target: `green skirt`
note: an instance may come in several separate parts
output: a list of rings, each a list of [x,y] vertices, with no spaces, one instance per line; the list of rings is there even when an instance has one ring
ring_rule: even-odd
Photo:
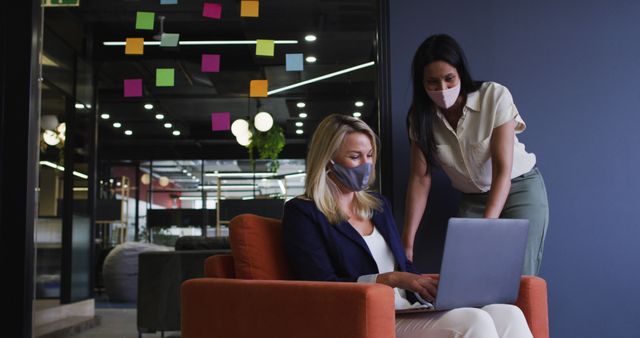
[[[549,216],[548,200],[545,185],[541,174],[536,166],[531,171],[516,178],[512,179],[511,188],[500,218],[511,218],[528,219],[530,222],[527,245],[523,270],[524,275],[538,275],[540,268],[545,238],[547,232]],[[475,218],[483,217],[484,212],[489,192],[474,194],[463,194],[458,208],[458,217]]]

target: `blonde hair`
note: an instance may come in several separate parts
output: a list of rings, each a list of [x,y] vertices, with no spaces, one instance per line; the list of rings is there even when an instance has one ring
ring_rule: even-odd
[[[327,165],[333,158],[348,134],[356,132],[363,133],[369,137],[372,147],[372,172],[369,178],[370,186],[375,180],[375,165],[377,157],[377,136],[365,122],[349,116],[337,114],[332,114],[321,121],[314,133],[309,146],[306,163],[307,172],[305,184],[305,197],[313,200],[318,209],[323,213],[332,224],[336,224],[349,218],[341,210],[337,200],[340,190],[336,183],[328,177]],[[375,210],[381,210],[381,200],[364,191],[355,192],[354,211],[361,217],[371,218]]]

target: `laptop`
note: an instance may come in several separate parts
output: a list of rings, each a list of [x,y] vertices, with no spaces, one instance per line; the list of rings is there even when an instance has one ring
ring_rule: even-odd
[[[451,218],[448,224],[437,294],[433,304],[421,300],[427,307],[396,310],[396,313],[435,311],[440,311],[463,307],[479,307],[495,303],[514,304],[518,294],[528,233],[529,220],[520,219]]]

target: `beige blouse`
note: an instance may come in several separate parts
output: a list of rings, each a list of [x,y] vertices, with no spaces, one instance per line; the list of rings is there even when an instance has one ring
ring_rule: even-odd
[[[513,102],[512,96],[506,87],[493,82],[484,82],[478,91],[469,94],[461,117],[455,130],[450,125],[439,109],[433,125],[433,132],[437,147],[436,157],[455,188],[465,193],[477,193],[489,191],[491,187],[492,171],[490,148],[490,140],[494,129],[507,122],[516,119],[516,134],[523,132],[526,126]],[[528,172],[535,166],[536,160],[535,154],[527,152],[524,146],[514,134],[514,149],[511,179]],[[410,139],[416,140],[415,135],[410,131]]]

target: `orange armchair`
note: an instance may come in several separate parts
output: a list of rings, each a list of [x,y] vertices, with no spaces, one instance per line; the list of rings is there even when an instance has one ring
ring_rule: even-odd
[[[281,241],[281,225],[279,220],[244,214],[233,218],[230,228],[231,255],[220,255],[209,257],[205,263],[205,277],[186,281],[182,286],[182,338],[222,337],[227,338],[322,338],[395,338],[395,314],[392,288],[381,284],[293,281],[285,259]],[[535,338],[548,338],[547,292],[545,281],[538,277],[523,275],[517,305],[522,309]]]

